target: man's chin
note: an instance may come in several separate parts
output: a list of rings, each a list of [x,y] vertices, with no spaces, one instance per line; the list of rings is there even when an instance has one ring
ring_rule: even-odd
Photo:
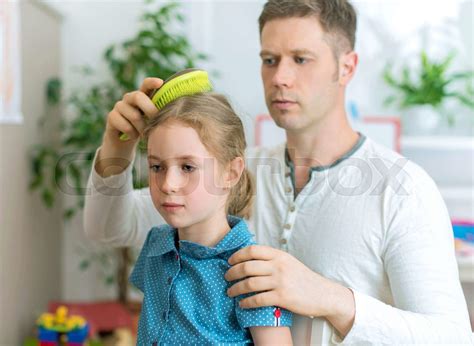
[[[296,114],[288,112],[279,112],[277,113],[271,114],[271,116],[275,124],[280,128],[284,130],[297,130],[298,128],[297,122],[295,121],[297,116]]]

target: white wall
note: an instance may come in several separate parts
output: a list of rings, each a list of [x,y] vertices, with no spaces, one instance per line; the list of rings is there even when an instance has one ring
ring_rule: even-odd
[[[203,66],[210,70],[214,69],[220,72],[221,78],[215,79],[215,86],[217,90],[229,96],[233,102],[234,106],[241,116],[245,126],[249,143],[253,144],[253,123],[255,115],[267,112],[260,75],[260,69],[258,23],[258,17],[265,1],[222,1],[202,2],[194,1],[190,6],[188,13],[203,12],[203,15],[193,16],[190,22],[191,38],[196,47],[204,47],[212,57],[212,61]]]
[[[43,131],[38,131],[38,121],[45,107],[44,89],[47,79],[59,73],[60,59],[60,43],[59,34],[61,20],[59,16],[34,0],[20,2],[20,43],[21,55],[19,64],[21,71],[21,110],[24,117],[23,122],[16,124],[0,124],[0,313],[0,346],[20,345],[26,336],[31,334],[35,322],[39,315],[46,310],[49,301],[59,297],[61,289],[61,258],[62,248],[61,211],[58,204],[52,209],[47,209],[41,200],[39,193],[32,193],[28,188],[31,179],[29,154],[35,144],[43,140],[53,143],[56,135],[47,124]]]
[[[349,89],[348,98],[356,101],[359,106],[361,114],[390,114],[399,115],[395,108],[387,109],[383,106],[383,100],[391,92],[382,81],[381,76],[387,61],[391,61],[396,68],[406,64],[414,66],[419,64],[419,51],[424,48],[430,56],[439,56],[439,60],[455,49],[458,53],[453,68],[458,69],[473,68],[473,17],[472,2],[455,0],[443,1],[411,0],[400,0],[368,1],[356,1],[359,18],[359,25],[356,48],[359,53],[360,61],[359,69]]]
[[[356,102],[362,114],[397,114],[395,109],[388,109],[383,106],[383,101],[390,92],[382,80],[381,75],[387,61],[393,61],[396,67],[406,63],[414,65],[418,63],[418,53],[422,47],[432,54],[438,54],[442,57],[454,48],[458,53],[454,68],[459,69],[473,68],[474,54],[473,2],[468,0],[354,0],[359,16],[356,48],[360,59],[358,71],[348,90],[348,100]],[[253,143],[253,116],[267,112],[264,100],[260,77],[259,43],[257,19],[265,0],[211,0],[182,2],[183,9],[188,18],[186,30],[194,46],[210,55],[212,61],[201,64],[205,69],[218,71],[221,77],[213,79],[217,90],[229,95],[242,115],[249,137],[249,142]],[[133,0],[96,2],[71,0],[56,1],[46,0],[50,5],[65,15],[63,38],[63,73],[66,89],[86,82],[72,73],[71,67],[88,63],[99,70],[98,79],[106,74],[106,67],[102,60],[102,54],[105,47],[114,42],[120,42],[134,34],[138,27],[137,19],[144,8],[143,1]]]
[[[55,9],[63,15],[62,39],[62,77],[64,82],[65,96],[71,90],[107,77],[107,67],[102,58],[105,48],[113,43],[119,43],[135,34],[138,29],[138,19],[143,11],[143,1],[104,1],[100,2],[86,1],[45,1],[48,5]],[[117,296],[113,286],[105,286],[104,277],[99,266],[95,265],[85,271],[79,270],[79,264],[85,253],[93,253],[97,247],[85,238],[82,227],[82,212],[71,220],[63,222],[62,259],[62,298],[68,300],[113,299]],[[86,64],[97,70],[96,78],[85,80],[74,70]],[[75,196],[64,196],[66,203],[72,200]]]
[[[362,114],[393,114],[394,110],[384,109],[382,103],[388,91],[381,78],[381,73],[387,61],[394,58],[396,62],[415,62],[417,52],[424,47],[430,52],[443,54],[451,48],[457,48],[459,52],[455,67],[460,69],[473,68],[473,39],[472,2],[457,0],[442,1],[414,0],[368,0],[354,2],[359,13],[359,29],[357,35],[357,50],[360,56],[360,64],[357,74],[348,91],[348,98],[356,102]],[[264,101],[260,77],[259,42],[257,20],[264,0],[236,1],[188,1],[182,4],[188,19],[186,30],[195,47],[209,54],[213,59],[202,66],[210,70],[216,70],[221,74],[214,82],[217,90],[231,96],[234,104],[242,115],[250,144],[253,144],[253,116],[267,112]],[[138,28],[136,20],[144,7],[141,1],[63,1],[48,1],[48,3],[64,15],[63,38],[63,75],[67,89],[85,83],[70,72],[72,67],[86,63],[96,66],[99,72],[98,79],[106,74],[106,67],[101,59],[105,47],[114,42],[120,42],[134,34]],[[78,259],[74,249],[80,246],[89,246],[82,236],[79,217],[70,225],[65,226],[63,266],[63,295],[65,299],[83,299],[112,296],[113,292],[96,287],[97,272],[77,273]],[[444,33],[447,23],[450,23],[448,34]]]

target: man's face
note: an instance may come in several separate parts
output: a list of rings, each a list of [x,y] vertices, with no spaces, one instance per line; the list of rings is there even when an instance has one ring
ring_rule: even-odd
[[[311,129],[330,115],[339,102],[343,102],[343,92],[338,82],[338,66],[331,48],[325,39],[325,35],[319,22],[314,16],[306,18],[289,18],[272,20],[266,23],[261,34],[261,56],[262,60],[261,73],[267,106],[272,117],[277,125],[290,132],[296,133]]]

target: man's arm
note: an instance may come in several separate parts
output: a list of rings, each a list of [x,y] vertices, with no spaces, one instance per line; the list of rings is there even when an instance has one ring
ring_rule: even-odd
[[[381,255],[391,287],[393,306],[351,288],[354,298],[352,304],[346,293],[348,289],[313,272],[292,256],[282,251],[263,246],[254,246],[240,250],[228,260],[233,267],[224,276],[230,281],[243,279],[232,286],[227,293],[231,296],[252,292],[258,293],[241,301],[242,308],[278,305],[300,315],[325,317],[341,335],[340,340],[348,343],[369,342],[377,344],[406,343],[442,343],[473,344],[466,304],[460,284],[454,252],[453,235],[447,210],[433,182],[421,179],[416,186],[416,190],[408,196],[394,196],[390,209],[389,228],[386,233],[384,249]]]
[[[149,117],[155,116],[157,111],[147,94],[162,85],[162,80],[155,78],[146,78],[139,90],[126,94],[121,101],[117,102],[113,109],[108,115],[106,127],[101,147],[97,150],[88,182],[84,211],[84,227],[86,235],[91,239],[113,246],[141,246],[145,238],[148,230],[154,225],[163,223],[163,219],[154,208],[149,193],[147,189],[133,191],[132,172],[132,164],[134,159],[136,147],[145,126],[144,116]],[[124,141],[119,139],[121,133],[127,134],[130,140]]]
[[[131,165],[123,172],[103,179],[93,168],[89,177],[83,217],[84,229],[87,237],[92,240],[110,246],[142,246],[149,230],[154,226],[165,223],[162,217],[155,209],[148,188],[133,190],[132,173]],[[96,155],[94,163],[98,160]]]
[[[291,334],[289,327],[250,327],[250,330],[254,344],[258,346],[266,345],[270,346],[277,345],[293,345],[292,341]]]
[[[402,343],[472,343],[472,339],[466,305],[460,286],[456,281],[457,272],[450,259],[448,266],[438,259],[446,260],[446,256],[430,252],[430,256],[426,257],[426,252],[419,249],[410,253],[398,254],[398,259],[394,265],[400,273],[392,286],[395,301],[400,307],[391,306],[355,290],[353,299],[347,292],[348,288],[331,281],[312,271],[292,256],[282,251],[264,246],[256,245],[237,251],[228,261],[233,267],[224,275],[228,281],[241,280],[229,288],[228,294],[232,297],[253,292],[258,293],[240,301],[241,308],[252,308],[277,305],[300,315],[326,318],[340,334],[340,341],[351,343],[356,342],[392,343],[396,341]],[[416,267],[417,256],[440,265],[444,274],[440,274],[434,266],[423,264],[424,268],[406,268],[412,266]],[[443,278],[446,267],[452,272]],[[402,273],[407,270],[410,272],[409,277]],[[415,243],[411,248],[422,246]]]

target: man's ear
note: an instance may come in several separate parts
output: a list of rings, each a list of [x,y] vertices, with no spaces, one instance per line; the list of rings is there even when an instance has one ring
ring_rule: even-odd
[[[339,83],[342,85],[347,85],[354,75],[358,64],[358,54],[353,51],[345,54],[342,54],[339,60],[339,72],[340,70]]]
[[[239,181],[242,174],[245,168],[245,163],[243,158],[241,157],[237,157],[231,161],[228,166],[227,173],[225,176],[225,182],[224,180],[225,187],[230,189],[231,188],[235,186]]]

